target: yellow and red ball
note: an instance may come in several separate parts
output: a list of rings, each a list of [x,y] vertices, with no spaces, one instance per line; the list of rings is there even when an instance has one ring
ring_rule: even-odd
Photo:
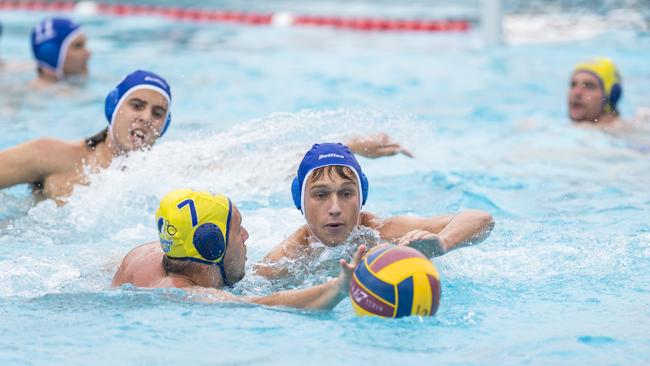
[[[393,318],[413,315],[426,316],[434,315],[438,309],[441,293],[439,273],[431,261],[419,251],[410,247],[385,245],[375,248],[369,252],[355,270],[350,287],[350,297],[353,308],[358,316],[375,316]]]

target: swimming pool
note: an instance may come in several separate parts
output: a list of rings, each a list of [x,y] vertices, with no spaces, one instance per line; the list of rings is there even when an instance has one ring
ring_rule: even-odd
[[[48,201],[33,205],[26,186],[0,190],[0,365],[58,364],[300,364],[305,363],[408,364],[647,364],[650,357],[650,163],[650,156],[630,146],[626,141],[570,126],[565,115],[565,89],[572,64],[591,55],[608,55],[617,61],[625,81],[622,116],[631,118],[639,107],[648,107],[650,42],[648,30],[575,30],[560,42],[535,33],[508,46],[484,49],[478,34],[355,33],[324,29],[200,25],[153,18],[81,17],[93,52],[90,81],[80,89],[59,88],[39,96],[20,86],[34,77],[30,67],[0,76],[0,149],[41,135],[75,140],[104,128],[103,98],[125,72],[145,67],[164,75],[172,86],[174,122],[168,134],[150,153],[131,156],[93,179],[91,186],[77,188],[68,205],[60,208]],[[242,305],[208,305],[185,302],[176,291],[110,290],[109,284],[119,260],[133,246],[156,239],[153,213],[162,194],[178,186],[224,191],[238,203],[250,234],[248,268],[301,223],[299,212],[292,207],[288,184],[299,158],[313,142],[384,131],[414,151],[416,159],[361,160],[372,187],[366,209],[383,215],[412,214],[425,215],[478,207],[493,213],[497,224],[490,238],[478,246],[462,249],[433,260],[442,276],[442,300],[436,318],[390,320],[356,318],[347,299],[331,312],[298,311]],[[4,27],[0,55],[8,64],[29,63],[28,30],[43,13],[6,12],[0,15]],[[268,293],[274,286],[250,274],[234,291],[245,294]],[[304,283],[316,282],[332,273],[305,276]],[[339,254],[334,250],[321,258],[324,266]]]

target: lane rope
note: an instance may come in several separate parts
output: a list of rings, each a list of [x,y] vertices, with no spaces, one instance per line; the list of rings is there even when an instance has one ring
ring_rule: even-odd
[[[78,3],[59,1],[38,1],[0,0],[0,9],[5,10],[36,11],[69,12],[75,11],[87,15],[94,14],[116,16],[156,16],[178,21],[213,23],[226,23],[259,26],[277,26],[284,27],[297,26],[322,27],[358,31],[420,32],[464,32],[470,30],[472,21],[468,20],[419,20],[364,18],[325,16],[299,15],[284,11],[272,13],[260,13],[162,6],[125,4],[106,4],[89,1],[82,1]]]

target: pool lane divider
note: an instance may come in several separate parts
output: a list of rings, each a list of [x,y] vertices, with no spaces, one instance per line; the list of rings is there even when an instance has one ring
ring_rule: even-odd
[[[325,16],[299,15],[283,11],[272,13],[260,13],[205,9],[125,4],[106,4],[84,1],[77,3],[57,1],[34,1],[0,0],[0,10],[44,11],[61,12],[78,12],[85,15],[138,16],[157,16],[179,21],[210,23],[226,23],[256,26],[271,26],[288,27],[292,26],[325,27],[356,31],[418,32],[464,32],[470,30],[472,22],[468,20],[419,20],[364,18]]]

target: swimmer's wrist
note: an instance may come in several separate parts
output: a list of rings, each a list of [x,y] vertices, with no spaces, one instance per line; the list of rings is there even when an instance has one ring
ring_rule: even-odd
[[[352,138],[351,138],[346,142],[346,146],[354,153],[358,153],[360,149],[358,138],[354,137]]]
[[[451,239],[446,235],[442,235],[438,234],[439,242],[439,249],[440,253],[437,255],[441,255],[444,254],[449,250]]]
[[[348,294],[348,287],[342,280],[341,282],[339,277],[330,281],[331,286],[333,286],[333,288],[337,293],[337,297],[341,298],[339,299],[345,298]]]

